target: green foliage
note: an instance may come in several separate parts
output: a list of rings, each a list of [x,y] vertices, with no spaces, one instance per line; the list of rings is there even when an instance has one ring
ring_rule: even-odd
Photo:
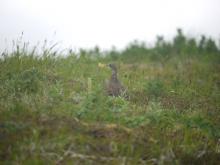
[[[207,52],[218,52],[218,49],[216,45],[215,41],[210,38],[207,40],[206,47],[205,47]]]
[[[149,81],[148,81],[145,86],[144,90],[148,96],[149,94],[150,98],[151,96],[154,97],[158,97],[163,95],[165,91],[164,85],[162,81],[159,79],[154,79]]]
[[[206,38],[203,34],[198,42],[198,39],[193,37],[186,36],[181,28],[177,29],[177,33],[174,37],[172,41],[166,41],[163,36],[157,36],[156,41],[154,46],[148,47],[146,43],[137,41],[131,42],[124,50],[120,51],[118,51],[114,48],[108,52],[107,53],[112,60],[121,60],[125,62],[129,62],[130,63],[136,61],[142,61],[147,59],[148,58],[155,61],[162,60],[162,61],[171,58],[171,56],[195,56],[209,54],[216,54],[216,55],[220,53],[219,47],[217,46],[216,41],[211,38]]]
[[[39,90],[40,86],[40,82],[43,78],[42,74],[35,68],[33,68],[29,70],[26,70],[20,73],[20,76],[19,74],[16,81],[18,82],[14,82],[14,83],[16,90],[21,90],[23,92],[31,93],[35,93]]]
[[[135,41],[131,43],[125,48],[125,50],[121,52],[121,57],[123,60],[124,61],[128,61],[130,62],[138,60],[138,61],[144,59],[142,58],[146,58],[144,57],[149,54],[149,50],[148,49],[145,45],[145,43],[141,43],[137,41]]]
[[[32,69],[25,70],[20,72],[21,73],[16,73],[14,74],[11,72],[6,73],[4,78],[5,78],[4,82],[3,82],[6,88],[3,90],[7,90],[10,93],[14,93],[15,95],[23,93],[36,93],[40,90],[41,84],[41,80],[42,82],[44,78],[42,73],[37,69],[36,68],[32,68]]]
[[[213,40],[203,36],[197,43],[197,39],[187,37],[180,28],[172,42],[166,42],[162,36],[158,36],[155,46],[150,48],[143,43],[137,41],[130,44],[126,49],[119,51],[114,48],[108,52],[103,52],[97,47],[90,50],[82,50],[78,53],[70,51],[67,56],[58,56],[58,52],[53,51],[54,45],[48,48],[44,47],[42,54],[38,54],[34,51],[29,52],[26,47],[21,45],[17,46],[15,52],[9,54],[5,53],[0,62],[0,164],[139,164],[219,164],[220,160],[219,146],[220,130],[220,104],[219,49]],[[119,78],[127,89],[128,97],[107,97],[103,88],[105,80],[109,78],[111,72],[106,68],[98,68],[98,63],[110,63],[115,62],[118,66]]]
[[[128,107],[128,102],[124,99],[126,98],[120,97],[108,97],[106,102],[107,104],[108,109],[112,112],[121,112],[125,111]]]
[[[174,38],[174,42],[173,44],[174,50],[175,50],[177,54],[181,54],[183,51],[184,53],[184,51],[186,44],[186,38],[183,33],[182,29],[177,29],[177,34]]]
[[[97,107],[96,108],[97,103],[96,103],[98,99],[98,97],[96,93],[91,93],[89,94],[85,97],[85,98],[82,103],[81,109],[78,111],[77,112],[77,116],[80,117],[88,115],[88,113],[92,111],[94,112],[94,111]]]

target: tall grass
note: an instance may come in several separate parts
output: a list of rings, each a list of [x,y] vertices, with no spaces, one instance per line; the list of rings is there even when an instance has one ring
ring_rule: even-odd
[[[50,48],[46,48],[43,54],[39,56],[33,51],[22,49],[18,46],[14,52],[5,55],[0,60],[0,162],[4,164],[111,164],[219,164],[220,160],[220,89],[220,78],[219,74],[220,62],[219,50],[214,41],[203,36],[199,42],[194,39],[186,37],[180,29],[172,42],[164,41],[163,37],[159,37],[155,47],[149,48],[143,43],[136,42],[121,51],[113,50],[106,52],[101,52],[98,47],[93,50],[82,50],[78,53],[70,51],[67,56],[59,56],[57,52]],[[105,94],[104,88],[105,80],[109,78],[111,73],[107,68],[99,68],[98,63],[107,63],[114,62],[118,66],[119,78],[128,90],[129,99],[121,97],[110,97]]]

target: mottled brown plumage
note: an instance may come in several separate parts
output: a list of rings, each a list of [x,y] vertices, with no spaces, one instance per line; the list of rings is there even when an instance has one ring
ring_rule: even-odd
[[[125,93],[125,89],[121,83],[118,79],[117,74],[117,69],[115,65],[116,64],[109,64],[108,66],[111,68],[112,72],[112,74],[109,81],[107,83],[106,87],[106,91],[109,96],[120,96],[124,94]]]

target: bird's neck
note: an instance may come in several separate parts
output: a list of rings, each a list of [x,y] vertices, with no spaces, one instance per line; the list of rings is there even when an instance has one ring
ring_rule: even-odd
[[[117,80],[117,72],[114,70],[113,69],[111,79],[116,80]]]

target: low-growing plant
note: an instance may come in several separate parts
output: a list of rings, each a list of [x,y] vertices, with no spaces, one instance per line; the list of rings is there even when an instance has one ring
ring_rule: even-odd
[[[158,79],[154,79],[149,81],[145,84],[144,89],[145,93],[149,96],[151,97],[155,97],[156,98],[162,96],[164,94],[165,90],[164,84],[162,80]]]
[[[109,111],[114,112],[121,112],[127,109],[128,107],[128,102],[125,98],[121,97],[108,97],[106,101],[106,106],[108,107]]]

